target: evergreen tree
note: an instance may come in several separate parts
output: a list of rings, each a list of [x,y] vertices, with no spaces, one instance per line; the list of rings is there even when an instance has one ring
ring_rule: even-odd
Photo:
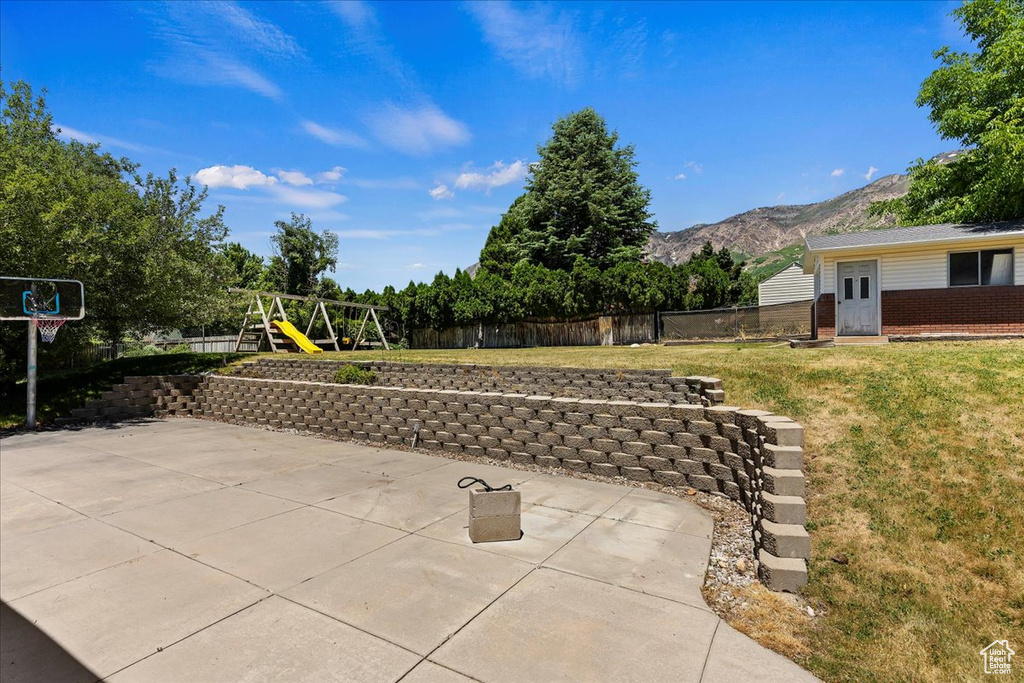
[[[539,161],[531,166],[525,193],[516,200],[489,236],[481,257],[481,267],[508,278],[516,264],[524,261],[554,270],[571,271],[578,257],[599,268],[606,268],[622,262],[639,260],[650,235],[657,226],[648,210],[650,192],[639,184],[632,145],[618,147],[618,133],[608,131],[604,120],[590,107],[564,117],[554,124],[552,137],[538,149]]]

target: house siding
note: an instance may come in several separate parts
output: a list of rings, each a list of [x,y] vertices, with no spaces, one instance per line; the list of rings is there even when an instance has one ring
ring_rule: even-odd
[[[837,253],[821,253],[821,279],[818,285],[821,294],[834,294],[836,281],[836,263],[840,261],[853,261],[880,258],[881,291],[943,289],[947,288],[948,253],[957,251],[1014,248],[1014,285],[1024,285],[1024,237],[994,241],[966,241],[936,245],[902,245],[897,248],[876,248]]]
[[[950,333],[963,334],[1024,334],[1024,284],[1006,286],[941,288],[883,291],[881,297],[882,335],[913,335]],[[816,303],[817,338],[835,337],[835,294],[823,294]]]
[[[804,275],[801,266],[793,264],[758,285],[759,298],[758,302],[760,306],[810,300],[814,298],[815,285],[814,275]]]

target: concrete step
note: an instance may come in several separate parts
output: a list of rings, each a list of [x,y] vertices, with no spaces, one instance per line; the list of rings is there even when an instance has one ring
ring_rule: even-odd
[[[889,337],[884,335],[877,336],[837,336],[832,340],[836,346],[861,345],[879,345],[889,343]]]

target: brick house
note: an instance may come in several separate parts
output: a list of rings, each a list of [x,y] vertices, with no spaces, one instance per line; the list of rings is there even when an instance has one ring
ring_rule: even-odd
[[[814,275],[814,301],[812,326],[815,338],[969,334],[980,335],[1024,334],[1024,221],[964,225],[944,224],[808,237],[802,272]]]

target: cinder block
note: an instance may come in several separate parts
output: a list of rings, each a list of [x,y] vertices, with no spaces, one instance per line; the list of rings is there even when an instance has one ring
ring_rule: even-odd
[[[717,424],[736,424],[737,417],[737,413],[740,409],[739,407],[725,406],[714,406],[705,409],[705,419]]]
[[[469,536],[473,543],[519,540],[522,536],[521,527],[521,518],[520,514],[486,517],[476,517],[470,514],[469,521]]]
[[[617,477],[619,474],[619,470],[617,466],[613,464],[604,462],[591,462],[588,469],[594,474],[607,477]]]
[[[802,447],[804,443],[803,438],[803,427],[797,423],[790,421],[773,420],[769,418],[761,418],[761,425],[759,429],[760,434],[768,441],[774,444],[782,446],[795,446]]]
[[[700,448],[704,446],[699,436],[686,432],[678,432],[673,434],[673,445],[688,448]]]
[[[656,456],[645,456],[640,458],[640,465],[653,471],[666,471],[671,470],[672,464],[668,459]]]
[[[702,463],[686,459],[676,459],[674,464],[677,471],[685,475],[695,476],[699,475],[702,476],[706,474],[706,471]]]
[[[805,478],[800,470],[786,470],[769,467],[763,467],[764,491],[782,496],[792,496],[803,497],[805,493]]]
[[[806,563],[803,559],[791,558],[779,558],[763,550],[758,555],[757,565],[759,577],[766,587],[772,590],[795,593],[808,583],[808,575]]]
[[[710,492],[718,491],[717,481],[712,477],[704,475],[693,475],[687,477],[689,484],[694,488],[701,491]]]
[[[687,423],[687,432],[700,436],[718,436],[718,429],[716,424],[711,422],[700,420],[692,420]]]
[[[796,524],[802,526],[806,524],[806,504],[803,498],[796,496],[782,496],[767,492],[761,492],[762,514],[764,519],[781,524]]]
[[[672,471],[665,470],[663,471],[655,471],[652,475],[655,481],[663,485],[670,486],[681,486],[686,484],[686,477],[682,474]]]
[[[470,488],[469,493],[470,514],[477,517],[518,515],[521,508],[521,493],[517,491],[486,491],[482,489]]]
[[[534,457],[534,459],[536,465],[544,467],[560,467],[561,461],[556,457],[549,455],[538,455]]]
[[[802,447],[796,446],[782,446],[770,443],[765,443],[762,449],[762,457],[765,465],[780,469],[788,469],[801,470],[803,466],[803,451]]]
[[[639,467],[639,458],[636,456],[620,452],[614,452],[609,454],[608,458],[610,463],[623,467]]]
[[[624,442],[622,445],[622,451],[630,455],[638,457],[650,456],[653,455],[653,448],[651,444],[642,442]]]
[[[761,526],[761,547],[777,557],[782,558],[799,558],[808,559],[810,555],[809,535],[803,526],[794,524],[781,524],[762,519]]]
[[[629,479],[627,480],[644,482],[651,481],[652,477],[651,471],[643,467],[627,467],[625,466],[621,468],[622,475]]]

